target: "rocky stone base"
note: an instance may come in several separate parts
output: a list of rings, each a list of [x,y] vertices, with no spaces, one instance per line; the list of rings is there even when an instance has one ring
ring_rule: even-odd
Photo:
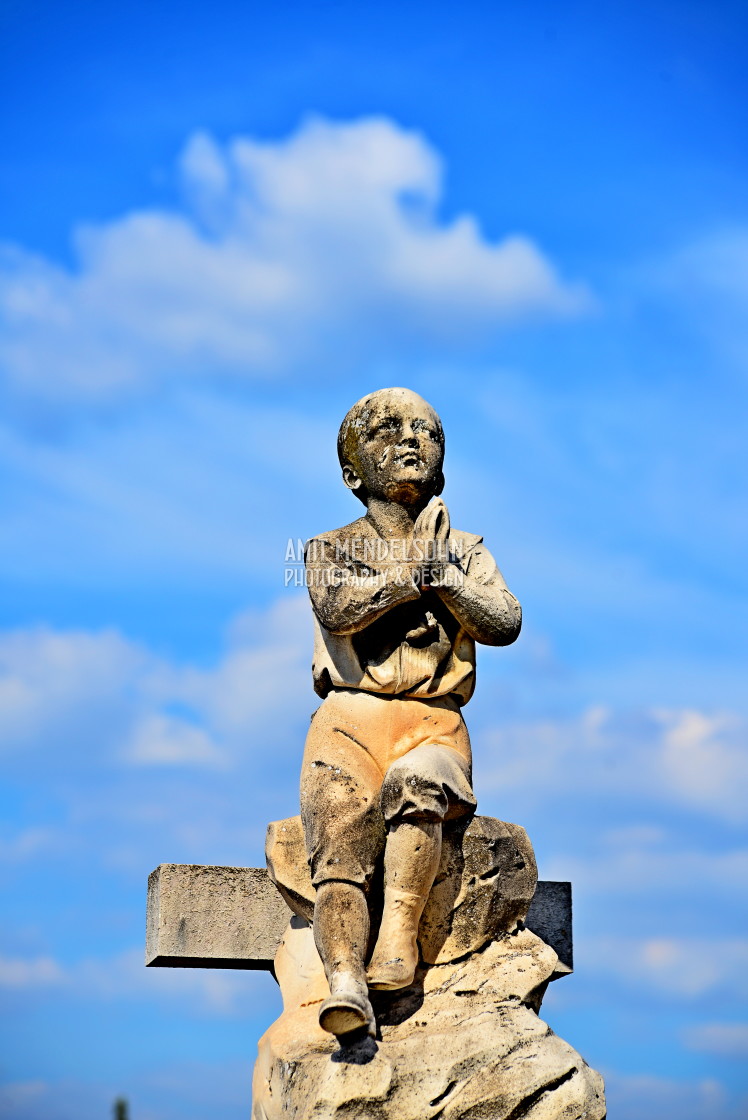
[[[502,936],[459,961],[421,966],[413,986],[402,993],[374,993],[379,1037],[352,1039],[345,1045],[320,1029],[317,1019],[320,1004],[329,991],[307,922],[293,918],[276,957],[276,972],[283,994],[285,1011],[261,1039],[253,1086],[253,1120],[603,1120],[606,1112],[602,1080],[567,1043],[557,1037],[536,1013],[557,963],[556,953],[530,931],[522,928]]]

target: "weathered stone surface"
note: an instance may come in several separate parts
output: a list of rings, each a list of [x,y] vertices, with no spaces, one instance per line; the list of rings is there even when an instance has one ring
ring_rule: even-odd
[[[266,832],[265,854],[268,874],[293,913],[309,922],[313,920],[315,893],[310,876],[301,819],[299,815],[269,823]]]
[[[501,933],[511,931],[526,918],[537,884],[537,870],[532,846],[523,828],[487,817],[476,816],[468,823],[445,828],[439,869],[421,920],[419,939],[423,959],[431,963],[444,963],[481,948]],[[314,892],[307,863],[301,821],[298,816],[269,824],[267,833],[266,855],[269,874],[293,912],[307,920],[313,918]],[[372,908],[376,916],[376,903]]]
[[[502,933],[514,930],[526,917],[537,886],[537,868],[531,843],[524,829],[492,818],[477,816],[465,827],[444,830],[441,864],[421,920],[419,938],[423,960],[432,963],[446,963],[481,948]]]
[[[290,915],[264,869],[192,865],[161,864],[149,877],[147,911],[146,962],[148,966],[262,969],[270,968]]]
[[[604,1120],[605,1108],[602,1080],[567,1043],[558,1038],[536,1014],[545,986],[557,968],[556,954],[527,929],[504,935],[462,961],[419,968],[414,984],[403,992],[373,995],[379,1033],[376,1041],[367,1037],[344,1046],[318,1026],[318,1008],[329,990],[309,925],[296,917],[290,923],[276,958],[276,972],[283,992],[284,1012],[261,1039],[253,1086],[252,1120],[480,1120]]]
[[[146,963],[153,967],[200,967],[272,970],[274,957],[292,912],[273,885],[265,869],[164,864],[149,877]],[[572,970],[571,884],[540,881],[526,919],[526,925],[558,953],[557,976]]]

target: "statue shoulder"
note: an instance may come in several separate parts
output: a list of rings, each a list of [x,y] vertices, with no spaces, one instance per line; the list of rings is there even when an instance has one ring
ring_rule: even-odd
[[[377,536],[369,522],[364,516],[354,521],[340,528],[318,534],[307,541],[306,552],[307,556],[324,551],[327,548],[338,546],[344,547],[346,541]]]
[[[483,537],[475,534],[452,528],[450,531],[450,536],[461,545],[463,554],[472,551],[475,547],[483,542]]]

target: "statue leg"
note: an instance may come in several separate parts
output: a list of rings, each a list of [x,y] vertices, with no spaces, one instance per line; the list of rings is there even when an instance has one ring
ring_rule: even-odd
[[[391,825],[385,851],[385,882],[383,916],[375,948],[368,969],[369,987],[379,990],[400,989],[409,986],[413,981],[418,962],[417,934],[420,920],[438,869],[441,851],[442,822],[403,820]]]
[[[314,937],[330,988],[330,995],[320,1008],[320,1025],[337,1036],[363,1027],[374,1035],[375,1022],[366,984],[365,963],[369,933],[368,888],[385,844],[386,826],[378,798],[383,773],[365,748],[345,730],[350,722],[350,698],[333,694],[327,698],[313,718],[307,738],[301,776],[301,809],[312,882],[315,888]]]
[[[373,989],[395,990],[410,986],[413,981],[419,959],[417,939],[420,920],[431,890],[440,862],[443,821],[474,813],[476,804],[470,782],[469,742],[465,754],[442,743],[426,743],[414,748],[391,765],[385,776],[380,795],[383,814],[388,826],[384,858],[385,885],[382,921],[368,970],[369,986]],[[467,741],[467,734],[461,722],[461,729]]]
[[[314,917],[314,935],[317,948],[325,969],[331,994],[322,1004],[319,1020],[324,1029],[336,1035],[342,1035],[365,1027],[371,1035],[375,1034],[375,1019],[368,995],[365,967],[365,957],[369,933],[369,915],[366,897],[362,888],[356,884],[340,881],[326,881],[317,886]]]

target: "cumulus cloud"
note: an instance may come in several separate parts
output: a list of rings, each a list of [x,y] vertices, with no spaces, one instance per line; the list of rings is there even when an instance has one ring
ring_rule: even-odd
[[[263,611],[249,610],[232,621],[229,630],[229,646],[218,664],[206,670],[187,666],[167,666],[153,680],[153,691],[199,710],[223,739],[235,743],[247,735],[260,738],[274,732],[278,736],[282,713],[308,707],[310,673],[311,625],[307,595],[288,594]]]
[[[620,712],[594,705],[577,717],[518,722],[494,729],[483,736],[485,749],[493,760],[490,773],[482,779],[495,789],[532,788],[539,794],[583,791],[603,793],[615,797],[635,797],[644,802],[680,804],[737,824],[748,817],[748,753],[745,748],[747,729],[745,717],[729,712],[708,713],[692,709],[652,709],[639,712]]]
[[[91,633],[83,631],[58,632],[46,626],[7,632],[0,636],[0,718],[4,726],[3,745],[6,752],[42,749],[71,761],[71,752],[76,755],[87,729],[96,727],[100,744],[105,747],[117,739],[120,729],[130,716],[130,698],[124,694],[123,686],[139,678],[146,669],[149,659],[147,652],[114,631]]]
[[[0,719],[4,725],[3,747],[8,754],[26,758],[42,756],[74,769],[79,764],[146,766],[223,766],[238,762],[250,746],[282,741],[297,718],[309,708],[307,620],[308,609],[303,596],[289,594],[266,611],[249,612],[233,622],[225,654],[207,669],[168,661],[112,630],[96,633],[54,630],[43,627],[0,634]]]
[[[590,304],[584,287],[566,283],[530,237],[514,234],[494,243],[485,237],[473,215],[442,220],[443,173],[440,158],[426,139],[383,117],[345,123],[310,119],[287,139],[263,142],[240,136],[223,145],[202,132],[189,139],[179,164],[185,202],[183,211],[152,210],[127,214],[101,226],[80,228],[75,235],[76,267],[69,269],[15,247],[6,247],[0,258],[0,320],[4,327],[0,364],[11,389],[47,401],[102,402],[161,381],[213,375],[258,378],[314,371],[322,358],[328,373],[362,357],[385,357],[393,347],[429,349],[490,336],[499,326],[525,316],[577,314]]]

